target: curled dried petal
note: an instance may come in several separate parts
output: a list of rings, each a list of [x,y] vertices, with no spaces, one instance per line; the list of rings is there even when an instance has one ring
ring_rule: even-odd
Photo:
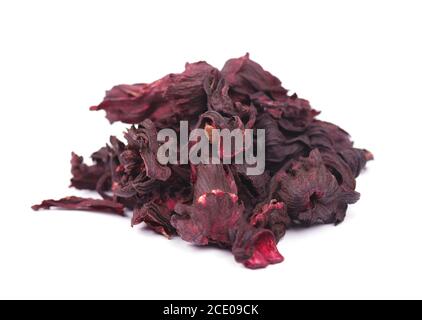
[[[236,239],[233,245],[232,250],[233,253],[237,262],[243,263],[248,268],[253,269],[264,268],[271,264],[280,263],[284,261],[284,257],[278,251],[275,238],[272,232],[268,229],[256,228],[249,226],[242,226],[238,231],[236,235]]]
[[[175,230],[172,226],[170,222],[171,215],[171,211],[168,206],[158,204],[152,201],[139,207],[139,206],[134,209],[134,213],[132,219],[132,226],[145,222],[148,226],[156,232],[163,235],[168,238],[175,234]]]
[[[202,85],[209,72],[216,69],[204,62],[196,62],[198,63],[187,64],[184,72],[177,74],[171,74],[150,84],[121,85],[115,87],[107,92],[103,102],[97,106],[91,107],[91,110],[105,110],[108,118],[110,122],[120,121],[131,124],[139,123],[148,118],[157,123],[161,127],[171,126],[177,124],[178,120],[191,120],[196,118],[201,112],[205,111],[207,100],[207,96]]]

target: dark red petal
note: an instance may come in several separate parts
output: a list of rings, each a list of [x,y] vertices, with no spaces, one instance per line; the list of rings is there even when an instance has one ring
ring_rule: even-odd
[[[168,206],[160,205],[152,201],[147,203],[140,207],[136,207],[133,214],[132,221],[132,226],[145,222],[148,226],[156,232],[163,235],[168,238],[175,234],[175,229],[171,225],[170,221],[171,217],[171,211],[166,207]]]
[[[236,261],[242,263],[247,267],[252,269],[263,268],[270,264],[281,263],[284,259],[282,255],[278,251],[276,245],[276,240],[273,233],[270,230],[261,228],[256,228],[244,223],[240,223],[236,233],[234,242],[232,246],[232,251],[235,257]]]
[[[177,215],[172,215],[171,223],[181,237],[186,241],[194,243],[198,245],[205,245],[210,243],[226,247],[231,246],[231,232],[236,229],[244,211],[244,206],[237,203],[238,199],[236,195],[218,190],[214,190],[209,193],[204,194],[197,199],[192,205],[184,205],[179,203],[175,209]]]
[[[270,264],[274,264],[283,262],[284,258],[279,252],[276,246],[274,238],[268,234],[264,234],[258,238],[255,242],[252,256],[247,260],[242,263],[247,267],[251,269],[264,268]]]
[[[190,120],[195,119],[201,112],[205,111],[207,96],[202,85],[209,72],[216,69],[204,62],[196,62],[198,63],[186,64],[185,72],[178,74],[171,74],[150,84],[122,85],[118,86],[107,92],[103,102],[97,106],[91,108],[91,110],[105,110],[108,118],[111,122],[120,121],[133,124],[139,123],[148,118],[158,123],[162,123],[163,126],[177,123],[179,119]]]
[[[72,196],[57,200],[44,200],[41,204],[32,206],[32,209],[36,211],[43,209],[49,209],[53,207],[70,210],[92,211],[99,212],[113,213],[119,215],[124,216],[124,206],[119,203],[107,200],[102,200],[86,198]]]

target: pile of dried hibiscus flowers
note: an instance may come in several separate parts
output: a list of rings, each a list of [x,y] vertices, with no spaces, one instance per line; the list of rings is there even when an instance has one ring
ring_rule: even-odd
[[[221,71],[204,62],[187,64],[184,73],[169,75],[150,84],[120,85],[108,91],[103,102],[91,110],[105,110],[108,120],[134,124],[125,134],[125,143],[112,136],[109,144],[92,155],[93,165],[85,164],[82,157],[72,153],[71,166],[71,186],[80,189],[97,190],[103,200],[69,197],[59,200],[47,200],[32,208],[36,210],[54,207],[76,210],[101,211],[124,215],[125,208],[133,210],[132,225],[144,223],[160,234],[169,237],[176,235],[196,245],[214,245],[231,250],[236,260],[249,268],[259,268],[284,261],[276,246],[289,227],[343,222],[348,205],[360,199],[355,189],[355,179],[372,156],[369,151],[354,148],[348,134],[336,125],[315,119],[319,113],[311,108],[308,101],[289,94],[279,80],[247,56],[229,60]],[[180,120],[189,121],[190,129],[207,126],[222,129],[265,129],[265,173],[254,176],[246,175],[246,164],[161,165],[155,157],[158,149],[157,130],[164,128],[178,129]]]

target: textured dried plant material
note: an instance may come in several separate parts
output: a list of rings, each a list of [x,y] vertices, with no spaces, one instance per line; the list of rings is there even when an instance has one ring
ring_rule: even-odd
[[[178,235],[183,239],[200,246],[214,245],[231,251],[237,261],[252,269],[261,268],[284,260],[276,245],[290,227],[343,222],[347,207],[359,199],[355,179],[373,156],[366,149],[355,149],[347,132],[333,124],[315,119],[319,112],[313,109],[308,101],[288,92],[277,78],[246,56],[227,61],[221,71],[204,62],[187,64],[184,73],[169,75],[150,84],[120,85],[108,91],[103,102],[91,110],[105,110],[108,120],[133,124],[124,135],[126,142],[110,137],[110,143],[92,155],[93,165],[87,165],[82,158],[72,153],[71,166],[72,177],[71,186],[80,189],[96,190],[105,200],[99,200],[70,197],[55,201],[47,200],[33,209],[38,210],[53,207],[68,209],[110,212],[123,215],[125,208],[133,210],[132,225],[143,223],[156,232],[168,238]],[[211,141],[211,129],[265,129],[266,170],[261,176],[247,176],[247,165],[161,165],[155,157],[160,144],[157,140],[157,129],[166,128],[177,130],[181,120],[189,121],[189,129],[204,128]]]
[[[111,122],[121,121],[125,123],[135,124],[139,123],[148,118],[164,126],[176,125],[178,116],[186,120],[195,120],[200,114],[206,110],[207,97],[203,88],[204,78],[215,68],[204,62],[199,62],[191,64],[186,64],[185,72],[178,74],[170,74],[161,79],[149,84],[122,85],[112,88],[107,94],[103,102],[99,105],[91,108],[93,110],[106,110],[108,120]]]
[[[113,201],[105,200],[101,200],[85,198],[76,197],[72,196],[73,197],[68,197],[58,200],[45,200],[39,205],[35,205],[31,208],[37,211],[43,209],[49,209],[53,207],[70,210],[94,211],[99,212],[105,212],[112,213],[124,216],[124,206],[121,204]]]

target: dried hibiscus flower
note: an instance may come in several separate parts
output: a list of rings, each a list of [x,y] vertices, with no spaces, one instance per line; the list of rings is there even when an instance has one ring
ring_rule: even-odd
[[[121,121],[133,125],[124,133],[125,143],[112,136],[109,143],[91,156],[93,165],[85,164],[83,158],[73,153],[71,159],[71,186],[77,189],[95,190],[103,199],[69,197],[59,200],[45,200],[40,205],[32,206],[34,210],[56,208],[107,212],[124,215],[126,208],[133,210],[132,226],[142,223],[167,238],[177,235],[187,241],[197,245],[214,245],[231,251],[237,261],[252,269],[261,268],[285,260],[277,248],[277,243],[291,226],[311,226],[316,224],[339,223],[344,220],[348,206],[360,199],[356,189],[356,178],[373,156],[368,150],[355,148],[347,132],[333,124],[316,119],[319,112],[313,109],[308,101],[288,92],[282,85],[279,79],[251,60],[248,55],[227,61],[221,71],[204,62],[186,64],[186,70],[179,74],[170,74],[150,84],[120,85],[110,89],[101,103],[91,110],[104,110],[110,122]],[[177,151],[175,163],[162,164],[157,158],[158,150],[167,143],[158,138],[158,129],[173,129],[177,140],[184,134],[177,124],[181,121],[188,121],[187,134],[199,129],[204,129],[208,145],[214,143],[213,130],[239,131],[244,138],[248,130],[255,129],[253,139],[234,152],[225,152],[219,146],[217,159],[234,160],[240,153],[252,150],[259,142],[258,130],[264,130],[265,168],[260,175],[248,175],[249,163],[215,163],[209,158],[207,163],[183,163],[182,152],[190,152],[201,143],[190,139],[185,148]]]

